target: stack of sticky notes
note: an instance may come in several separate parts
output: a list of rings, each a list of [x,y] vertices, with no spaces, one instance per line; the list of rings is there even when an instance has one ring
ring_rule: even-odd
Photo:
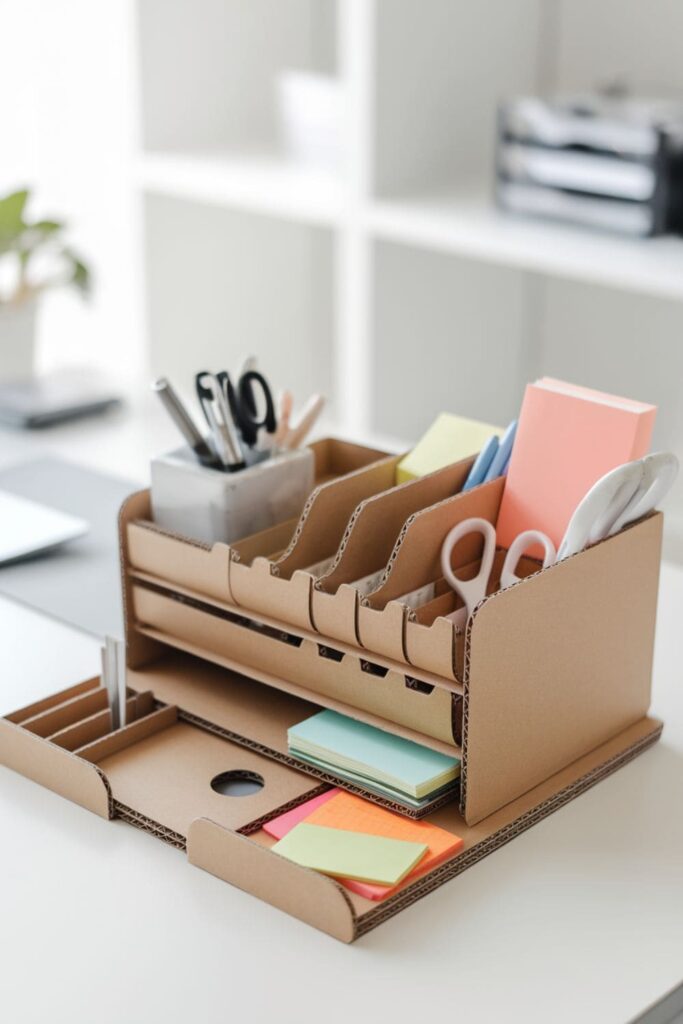
[[[325,710],[288,729],[288,747],[292,755],[379,795],[387,796],[410,807],[422,807],[436,796],[455,786],[460,773],[460,763],[457,759],[330,710]]]
[[[506,548],[520,532],[530,529],[542,530],[558,547],[576,507],[588,491],[604,474],[620,465],[643,457],[649,450],[656,412],[655,406],[588,389],[550,378],[543,378],[527,386],[519,420],[497,524],[497,543]]]
[[[332,790],[304,803],[267,823],[263,830],[280,841],[273,846],[274,851],[298,863],[336,877],[349,889],[369,899],[380,900],[394,893],[401,884],[411,882],[459,851],[464,845],[461,838],[429,823],[410,821],[345,792]]]
[[[442,412],[414,448],[402,460],[397,466],[396,480],[399,484],[428,474],[448,465],[478,453],[492,436],[501,437],[504,429],[488,424]]]

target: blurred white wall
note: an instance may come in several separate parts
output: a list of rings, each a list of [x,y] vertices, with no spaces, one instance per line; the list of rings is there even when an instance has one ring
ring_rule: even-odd
[[[85,305],[77,295],[66,292],[48,294],[41,308],[38,360],[40,370],[71,363],[93,363],[115,377],[132,377],[144,367],[139,266],[141,247],[136,236],[138,220],[131,178],[137,127],[137,91],[134,43],[134,4],[128,0],[107,3],[77,0],[0,0],[2,35],[0,75],[0,194],[27,185],[36,191],[32,212],[67,219],[72,227],[71,238],[93,269],[95,285],[92,301]]]

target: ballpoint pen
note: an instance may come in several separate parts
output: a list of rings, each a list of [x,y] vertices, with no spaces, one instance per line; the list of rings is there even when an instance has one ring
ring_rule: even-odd
[[[215,452],[200,432],[177,393],[167,378],[161,377],[152,382],[151,388],[158,396],[189,446],[202,464],[215,467],[221,464]]]
[[[224,469],[233,472],[245,468],[245,461],[236,428],[222,382],[213,374],[207,371],[202,371],[196,375],[195,381],[198,398],[212,435],[217,453]]]

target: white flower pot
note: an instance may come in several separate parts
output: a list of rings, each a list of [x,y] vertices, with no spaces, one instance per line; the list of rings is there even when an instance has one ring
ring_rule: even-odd
[[[36,325],[37,303],[33,300],[17,306],[9,305],[0,305],[0,380],[8,380],[26,378],[33,374],[36,339]]]

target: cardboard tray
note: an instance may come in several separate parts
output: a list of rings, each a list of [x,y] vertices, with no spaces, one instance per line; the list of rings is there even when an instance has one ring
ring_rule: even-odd
[[[187,853],[189,861],[346,943],[355,940],[477,862],[623,765],[657,740],[662,724],[644,717],[480,822],[469,826],[452,803],[427,819],[462,838],[465,844],[459,853],[381,902],[373,902],[350,892],[335,881],[274,854],[262,825],[272,817],[319,793],[324,788],[289,766],[214,731],[185,719],[174,704],[159,704],[154,693],[132,694],[129,700],[130,725],[112,734],[104,690],[96,677],[0,720],[0,762],[106,819],[120,818]],[[238,679],[234,695],[230,679],[213,688],[210,676],[220,670],[196,666],[200,674],[209,669],[202,686],[212,695],[214,718],[226,713],[244,731],[254,712]],[[263,788],[251,796],[235,799],[219,795],[211,787],[212,780],[226,773],[263,780]],[[259,728],[271,733],[270,741],[286,721],[301,714],[298,699],[277,694]],[[150,670],[149,680],[185,691],[189,663],[172,659]],[[133,672],[132,681],[139,685],[143,679]]]

